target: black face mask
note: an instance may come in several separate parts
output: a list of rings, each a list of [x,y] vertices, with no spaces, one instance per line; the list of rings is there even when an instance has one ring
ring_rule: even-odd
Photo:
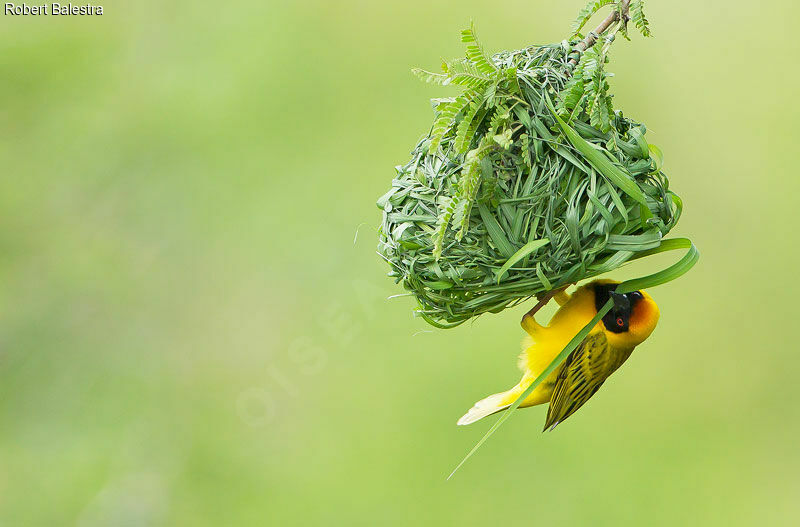
[[[608,301],[610,297],[614,304],[612,308],[602,319],[602,321],[607,330],[614,333],[620,333],[627,332],[629,328],[630,318],[634,307],[637,302],[643,298],[641,292],[637,291],[625,294],[614,293],[618,284],[599,284],[595,286],[595,305],[598,312]]]

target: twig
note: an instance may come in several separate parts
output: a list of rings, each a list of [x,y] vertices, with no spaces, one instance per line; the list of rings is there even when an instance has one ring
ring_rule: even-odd
[[[538,296],[539,301],[536,305],[523,316],[523,320],[524,319],[529,316],[533,316],[541,309],[556,295],[564,291],[568,288],[570,284],[568,284],[560,288],[550,291],[539,297]]]
[[[629,10],[630,0],[622,0],[619,11],[615,9],[592,31],[580,42],[575,47],[574,52],[577,52],[577,57],[570,58],[568,62],[574,68],[577,64],[581,54],[596,43],[600,35],[608,29],[612,24],[620,19],[620,10],[622,14],[623,23],[627,24],[630,18],[628,14]]]

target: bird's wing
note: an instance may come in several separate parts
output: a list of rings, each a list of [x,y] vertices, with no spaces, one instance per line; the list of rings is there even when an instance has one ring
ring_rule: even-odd
[[[559,373],[549,406],[544,431],[553,428],[575,412],[597,392],[604,382],[630,355],[632,350],[618,350],[611,347],[603,331],[598,331],[587,336],[584,340],[568,357]]]

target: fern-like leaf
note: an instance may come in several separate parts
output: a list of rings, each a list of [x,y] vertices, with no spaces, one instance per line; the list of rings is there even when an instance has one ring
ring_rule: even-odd
[[[452,84],[458,85],[477,90],[484,89],[495,81],[494,77],[482,73],[472,62],[467,59],[461,59],[452,61],[448,63],[444,63],[442,67]]]
[[[441,112],[445,105],[453,103],[456,99],[452,97],[446,98],[433,98],[430,100],[432,108],[437,114]]]
[[[492,138],[494,141],[496,143],[505,150],[510,149],[513,144],[513,132],[510,128],[506,128],[502,133],[494,135]]]
[[[441,197],[439,201],[439,208],[441,211],[438,216],[436,228],[432,236],[434,244],[433,249],[434,258],[438,261],[443,251],[443,245],[445,236],[449,225],[452,219],[459,202],[459,197],[455,196],[451,198],[447,197]]]
[[[649,22],[645,16],[644,11],[644,0],[633,0],[630,5],[630,13],[631,19],[634,23],[635,27],[640,31],[643,36],[648,37],[652,36],[649,24]]]
[[[596,48],[589,48],[582,56],[573,76],[580,77],[580,85],[570,89],[573,93],[570,99],[570,103],[576,103],[570,108],[565,104],[565,109],[577,115],[584,113],[590,115],[600,87],[599,80],[603,80],[602,59],[598,54]],[[578,95],[577,101],[573,99]]]
[[[504,104],[499,104],[491,120],[490,119],[489,129],[486,135],[490,137],[500,132],[500,129],[506,124],[507,124],[511,116],[510,110]]]
[[[469,220],[473,204],[476,198],[481,185],[481,161],[489,151],[484,143],[486,140],[486,136],[480,146],[467,154],[464,168],[462,169],[457,196],[459,200],[459,207],[456,214],[453,218],[454,225],[459,227],[456,237],[457,240],[461,240],[469,227]]]
[[[592,47],[585,51],[582,56],[579,64],[582,68],[583,78],[587,81],[595,77],[598,71],[602,69],[604,59],[600,54],[597,47]]]
[[[572,25],[571,31],[574,35],[578,35],[582,29],[586,24],[598,10],[607,5],[614,3],[616,0],[590,0],[585,7],[579,11],[578,15]]]
[[[604,132],[610,131],[611,124],[615,118],[615,112],[614,110],[611,96],[607,96],[605,99],[606,107],[607,107],[606,111],[609,117],[609,126]]]
[[[467,74],[457,74],[451,78],[451,83],[462,86],[468,88],[481,91],[486,88],[490,83],[490,81],[483,80]]]
[[[479,99],[472,102],[467,110],[465,111],[463,119],[458,124],[455,138],[453,144],[454,150],[458,153],[462,154],[468,151],[480,123],[486,115],[486,111],[484,108],[485,99]]]
[[[442,66],[443,73],[436,73],[419,68],[413,68],[412,73],[424,82],[443,86],[453,84],[476,90],[483,90],[496,80],[495,77],[484,74],[469,59],[460,59],[448,63],[444,62]]]
[[[453,103],[446,103],[440,107],[441,111],[435,121],[431,133],[431,141],[429,147],[429,153],[434,154],[438,149],[444,137],[451,129],[455,123],[456,117],[478,96],[477,92],[471,91],[465,91]]]
[[[512,67],[503,70],[505,84],[509,93],[513,94],[517,94],[521,93],[521,89],[519,84],[518,75],[518,71],[516,67]]]
[[[584,67],[585,61],[580,61],[572,76],[565,85],[563,90],[560,92],[557,107],[558,112],[563,115],[568,114],[579,105],[584,95]]]
[[[477,38],[473,23],[471,27],[462,31],[462,42],[466,44],[466,55],[479,72],[487,76],[492,77],[497,74],[498,70],[494,63],[485,53]]]
[[[448,74],[443,74],[435,73],[418,68],[413,68],[412,71],[413,74],[423,81],[427,83],[441,85],[447,85],[451,83],[451,80]]]
[[[611,120],[613,117],[613,107],[611,103],[611,98],[608,93],[610,87],[606,79],[607,74],[602,67],[605,58],[600,54],[595,52],[589,56],[592,62],[587,62],[587,68],[592,67],[592,73],[591,77],[586,77],[585,92],[586,96],[585,111],[589,117],[591,125],[605,133],[609,131],[611,126]]]
[[[521,144],[521,156],[525,165],[531,170],[532,162],[530,148],[530,139],[527,133],[520,134],[519,140]]]
[[[613,109],[610,97],[599,91],[592,107],[590,118],[590,124],[604,133],[609,131],[610,129],[611,118],[613,114]]]
[[[452,218],[451,223],[453,230],[457,229],[455,237],[457,241],[461,241],[469,226],[469,215],[471,212],[471,202],[461,199],[459,200]],[[467,177],[462,174],[462,178]]]

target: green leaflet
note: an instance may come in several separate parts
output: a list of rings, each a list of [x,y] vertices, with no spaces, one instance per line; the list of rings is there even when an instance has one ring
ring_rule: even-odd
[[[616,0],[590,0],[586,5],[579,13],[572,25],[571,30],[573,34],[579,34],[582,29],[592,16],[601,8],[614,2]]]
[[[496,80],[495,75],[488,75],[479,70],[475,64],[467,59],[461,59],[443,63],[442,67],[444,72],[449,78],[449,82],[453,84],[481,91],[485,89]]]
[[[584,69],[587,61],[581,61],[573,72],[572,76],[567,82],[564,88],[560,93],[557,107],[560,113],[568,118],[570,112],[579,106],[584,96]]]
[[[451,103],[445,103],[444,107],[434,123],[430,139],[429,152],[435,154],[445,136],[453,126],[456,116],[460,114],[473,100],[479,96],[477,92],[471,91],[467,91],[458,97]]]
[[[652,34],[649,26],[649,22],[645,16],[643,9],[644,9],[644,0],[633,0],[630,4],[630,16],[635,26],[641,33],[645,37],[650,37]]]
[[[454,214],[459,201],[458,197],[456,196],[450,198],[445,197],[441,198],[442,203],[441,203],[443,212],[440,215],[437,223],[436,230],[433,236],[434,245],[433,254],[436,260],[438,260],[442,253],[445,234],[449,224]]]
[[[459,153],[466,153],[469,149],[471,142],[474,137],[478,127],[485,116],[486,112],[483,109],[484,100],[475,100],[470,105],[460,123],[458,124],[457,131],[453,144],[455,151]]]
[[[465,167],[462,172],[457,195],[460,200],[458,214],[453,218],[454,228],[458,228],[457,239],[461,241],[469,226],[470,216],[475,199],[481,185],[483,169],[482,162],[486,151],[480,147],[469,153],[465,162]]]
[[[412,68],[412,73],[423,81],[427,83],[441,85],[446,85],[450,84],[450,76],[445,74],[440,74],[431,72],[418,68]]]
[[[462,31],[462,42],[466,44],[466,53],[468,58],[475,66],[478,71],[483,74],[489,76],[495,75],[498,71],[496,67],[486,55],[477,39],[474,28],[474,24],[471,24],[471,27]]]

